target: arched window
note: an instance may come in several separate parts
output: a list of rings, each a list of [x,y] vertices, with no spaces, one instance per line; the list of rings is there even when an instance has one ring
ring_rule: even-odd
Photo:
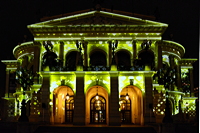
[[[118,69],[121,70],[129,70],[131,65],[130,59],[130,55],[125,51],[120,51],[116,53],[116,57]]]
[[[90,55],[90,66],[106,66],[107,62],[106,64],[106,58],[105,54],[99,51],[96,51]]]
[[[66,56],[66,60],[65,65],[67,68],[67,70],[70,70],[75,71],[76,70],[77,60],[77,51],[73,51],[71,52]]]
[[[90,122],[93,123],[106,123],[106,102],[105,98],[99,95],[97,95],[93,97],[90,102]]]
[[[49,66],[50,70],[54,70],[57,65],[57,60],[56,62],[57,54],[56,53],[49,51],[50,52],[45,52],[42,58],[42,62],[43,60],[42,65],[45,66]]]
[[[141,59],[143,65],[147,65],[151,66],[151,69],[153,69],[155,64],[154,59],[154,55],[153,51],[149,50],[144,50],[140,51],[140,52],[138,56],[140,60]]]
[[[122,95],[120,98],[120,103],[119,101],[120,105],[121,117],[121,123],[131,123],[131,102],[130,98],[126,99],[126,96]]]

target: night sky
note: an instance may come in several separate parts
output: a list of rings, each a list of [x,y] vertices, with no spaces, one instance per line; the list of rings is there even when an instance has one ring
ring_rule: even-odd
[[[147,15],[153,15],[157,17],[161,22],[169,24],[168,28],[163,36],[163,40],[169,39],[169,35],[172,34],[174,35],[174,41],[179,43],[185,47],[186,51],[184,58],[199,58],[199,7],[200,3],[199,0],[190,0],[192,1],[184,0],[104,0],[101,5],[105,8],[130,12]],[[34,23],[39,22],[39,19],[45,16],[59,15],[59,14],[77,11],[86,9],[90,9],[94,7],[94,0],[5,0],[0,2],[0,37],[1,41],[0,56],[0,60],[14,59],[12,52],[13,48],[20,42],[21,42],[24,34],[25,34],[32,38],[32,37],[26,26]],[[0,74],[1,84],[0,89],[4,89],[5,81],[5,66],[0,62]],[[194,87],[199,86],[199,62],[196,61],[194,71],[195,74]]]

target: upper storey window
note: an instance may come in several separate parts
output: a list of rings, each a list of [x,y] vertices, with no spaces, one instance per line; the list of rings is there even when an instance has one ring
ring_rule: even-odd
[[[65,65],[67,70],[75,71],[76,70],[76,66],[78,62],[78,52],[77,51],[74,51],[70,52],[70,53],[66,55],[66,60]]]
[[[118,68],[118,70],[129,70],[131,65],[130,59],[130,55],[125,51],[120,51],[116,53],[116,60]]]
[[[102,52],[98,51],[97,51],[93,53],[92,53],[90,57],[90,66],[106,66],[107,62],[106,64],[106,57]]]
[[[106,56],[103,52],[99,51],[97,51],[93,52],[90,56],[90,64],[88,68],[87,69],[87,70],[96,71],[105,71],[110,69],[107,67],[107,61]]]

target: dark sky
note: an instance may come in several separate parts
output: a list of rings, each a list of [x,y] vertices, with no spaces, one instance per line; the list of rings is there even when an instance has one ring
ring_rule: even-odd
[[[169,39],[169,34],[174,34],[174,40],[184,46],[186,50],[185,57],[195,58],[199,58],[199,4],[200,4],[199,0],[190,0],[192,1],[184,0],[104,0],[101,7],[108,8],[112,8],[115,10],[119,10],[131,12],[148,15],[154,15],[157,8],[157,13],[161,22],[169,24],[169,26],[163,36],[163,40]],[[0,60],[5,59],[13,59],[12,52],[13,48],[21,41],[24,34],[31,36],[27,28],[27,25],[32,24],[38,21],[40,17],[47,16],[56,15],[64,13],[93,8],[94,4],[93,0],[5,0],[0,3],[0,35],[1,41],[0,56]],[[199,74],[199,63],[196,61],[194,70],[195,74],[195,86],[199,86],[198,80]],[[3,83],[5,74],[5,69],[4,65],[0,62],[0,70],[1,74],[0,78]]]

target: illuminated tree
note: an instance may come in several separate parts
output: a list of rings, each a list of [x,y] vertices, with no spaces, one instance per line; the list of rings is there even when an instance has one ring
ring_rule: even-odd
[[[26,115],[26,103],[25,94],[28,88],[32,85],[33,85],[34,81],[34,75],[32,71],[33,70],[27,70],[29,69],[20,67],[16,72],[16,81],[23,89],[23,97],[21,111],[21,115],[18,120],[18,121],[23,122],[28,122],[29,120],[27,116]]]

